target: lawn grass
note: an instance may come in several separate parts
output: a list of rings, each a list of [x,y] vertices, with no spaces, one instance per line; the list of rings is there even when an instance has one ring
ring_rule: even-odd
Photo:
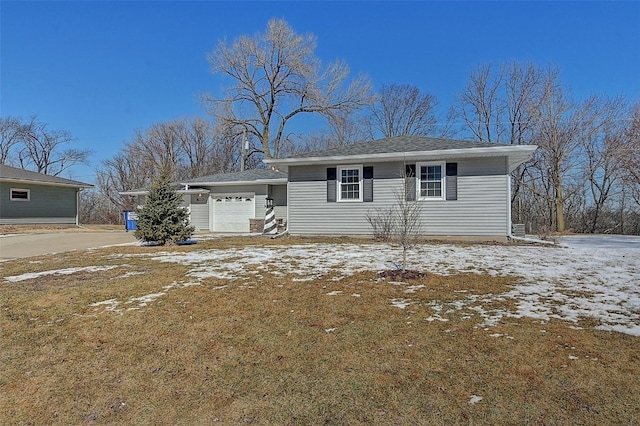
[[[508,318],[492,327],[480,326],[480,319],[459,310],[447,314],[447,306],[470,297],[507,292],[516,279],[472,274],[445,276],[432,274],[404,285],[380,279],[376,271],[356,273],[337,281],[324,276],[307,282],[274,272],[246,280],[203,279],[200,285],[188,285],[186,266],[160,262],[138,253],[161,253],[169,248],[126,246],[1,263],[0,277],[73,267],[114,266],[99,272],[82,271],[65,276],[47,275],[19,282],[0,282],[0,424],[144,424],[373,425],[450,424],[575,425],[634,424],[640,419],[640,340],[629,335],[594,330],[590,318],[579,325],[556,321]],[[175,251],[231,248],[238,245],[312,243],[314,239],[227,239],[169,249]],[[390,302],[406,298],[410,286],[412,303],[401,310]],[[509,300],[491,302],[508,308]]]

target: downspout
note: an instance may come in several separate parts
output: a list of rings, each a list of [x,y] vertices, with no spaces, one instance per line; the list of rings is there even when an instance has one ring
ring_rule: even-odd
[[[511,175],[507,173],[506,177],[507,189],[507,224],[507,237],[510,238],[512,237],[512,228],[511,223],[512,219],[511,214]]]
[[[289,188],[290,184],[289,178],[287,176],[286,193],[287,198],[286,201],[286,228],[284,232],[288,233],[289,232],[290,220],[289,216],[290,214],[290,192]],[[286,172],[289,173],[289,171]]]

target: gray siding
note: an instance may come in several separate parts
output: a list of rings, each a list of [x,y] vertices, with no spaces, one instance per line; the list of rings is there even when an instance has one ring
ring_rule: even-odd
[[[209,197],[207,193],[203,196],[199,198],[205,201],[199,201],[197,195],[190,195],[190,223],[195,227],[196,231],[209,230]]]
[[[457,194],[458,199],[449,201],[441,200],[417,201],[421,204],[423,231],[423,235],[480,236],[507,236],[509,227],[508,220],[509,181],[506,172],[506,160],[502,157],[495,158],[463,159],[450,159],[446,161],[458,163]],[[403,182],[400,177],[404,168],[404,163],[383,163],[374,165],[374,202],[326,202],[326,166],[310,166],[290,167],[289,172],[289,229],[292,234],[371,235],[371,228],[366,218],[367,214],[381,208],[387,208],[395,203],[396,195],[403,197]]]
[[[254,218],[261,219],[265,217],[266,211],[266,198],[268,194],[274,199],[274,210],[277,218],[286,221],[287,217],[287,184],[277,185],[258,184],[260,185],[236,185],[207,187],[211,195],[238,194],[255,194],[255,207]],[[197,230],[209,230],[210,199],[208,199],[207,204],[199,204],[195,202],[195,196],[191,196],[190,215],[191,223],[195,226]]]
[[[18,183],[14,184],[3,182],[0,186],[0,223],[5,224],[53,223],[68,224],[75,224],[77,211],[77,188],[27,184]],[[10,189],[25,189],[30,191],[30,201],[10,201]]]
[[[273,199],[274,207],[274,212],[277,219],[287,220],[287,185],[270,185],[270,194]]]

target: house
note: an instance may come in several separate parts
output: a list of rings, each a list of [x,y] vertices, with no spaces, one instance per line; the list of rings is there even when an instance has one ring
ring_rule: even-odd
[[[79,225],[79,195],[81,190],[92,187],[92,185],[72,180],[21,169],[1,164],[0,169],[0,225],[21,224],[52,224]]]
[[[397,136],[283,158],[263,160],[267,165],[287,173],[288,229],[290,234],[353,235],[372,235],[372,228],[366,216],[397,204],[396,197],[413,202],[420,203],[422,234],[432,236],[444,236],[480,237],[484,239],[503,239],[511,235],[511,192],[510,173],[519,165],[529,160],[537,147],[532,145],[507,145],[411,136]]]
[[[176,192],[182,195],[183,201],[182,205],[189,210],[190,223],[199,231],[245,233],[263,231],[267,203],[272,204],[276,219],[282,222],[286,219],[287,213],[287,178],[286,173],[267,169],[256,169],[239,172],[211,175],[178,182],[181,189]],[[120,191],[121,195],[136,197],[137,205],[143,205],[148,191],[144,190]]]

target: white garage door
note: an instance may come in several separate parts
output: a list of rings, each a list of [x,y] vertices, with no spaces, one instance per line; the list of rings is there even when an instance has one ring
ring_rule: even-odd
[[[215,195],[211,195],[211,230],[219,232],[236,232],[249,233],[249,219],[254,218],[255,212],[255,194],[235,194]]]

